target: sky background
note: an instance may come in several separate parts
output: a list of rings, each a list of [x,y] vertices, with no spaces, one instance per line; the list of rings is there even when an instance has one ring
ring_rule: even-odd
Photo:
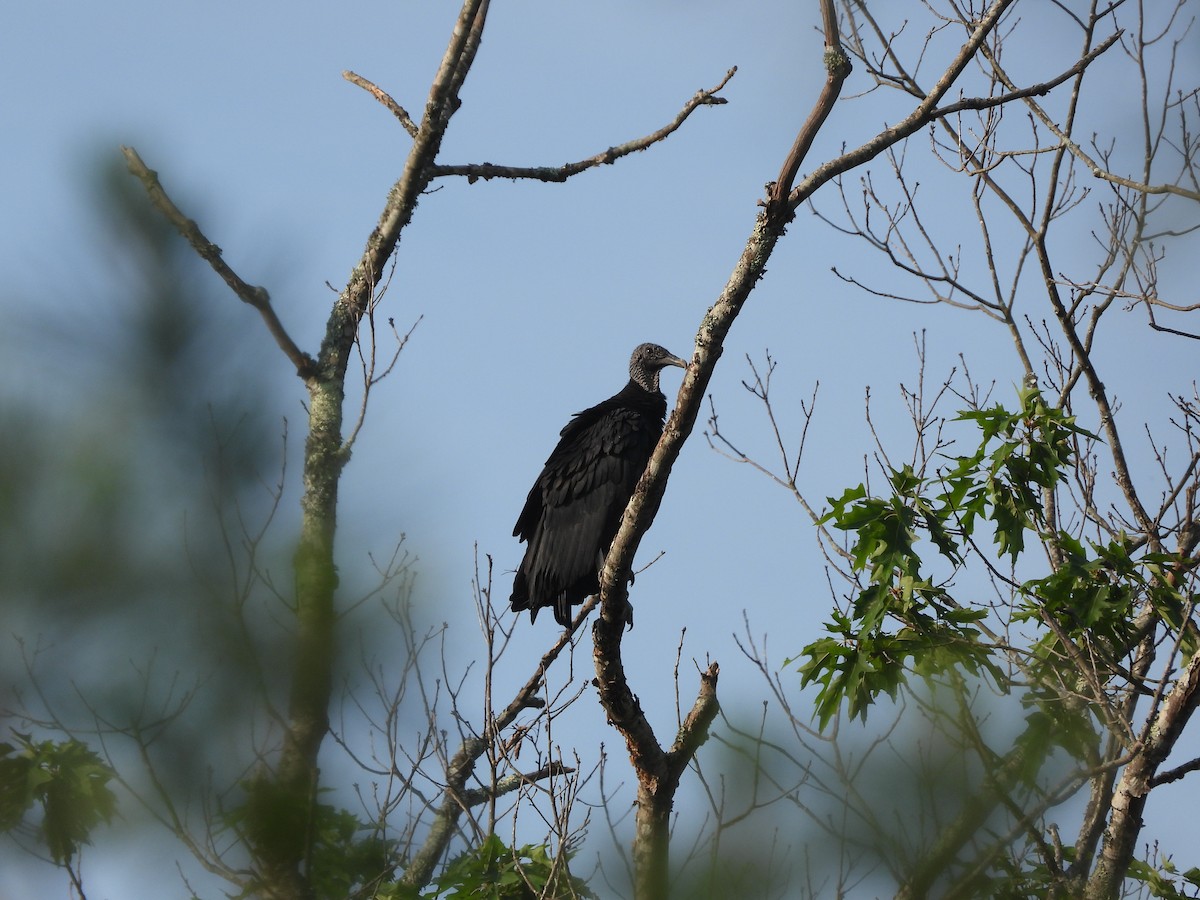
[[[773,179],[822,81],[816,5],[769,0],[754,7],[704,1],[496,4],[440,161],[557,166],[660,128],[700,88],[712,87],[736,64],[724,106],[700,108],[669,141],[561,184],[449,181],[424,198],[403,238],[383,312],[402,332],[421,319],[392,376],[377,387],[341,491],[338,560],[344,574],[390,552],[400,538],[419,559],[417,594],[430,621],[446,620],[464,660],[480,649],[470,591],[475,552],[494,558],[497,594],[505,596],[522,550],[510,533],[526,494],[567,417],[620,389],[632,346],[650,340],[688,357],[699,321],[724,284],[751,228],[765,183]],[[60,417],[104,407],[106,386],[65,377],[74,363],[40,337],[82,327],[105,339],[103,298],[118,284],[91,195],[95,169],[131,144],[244,279],[269,288],[279,316],[302,349],[316,350],[332,300],[354,266],[407,153],[410,139],[382,105],[340,76],[348,68],[377,83],[418,118],[457,9],[448,3],[114,2],[89,4],[52,2],[10,7],[0,39],[2,202],[0,206],[0,342],[8,390]],[[711,388],[725,432],[749,453],[774,464],[769,424],[739,384],[768,350],[778,363],[773,388],[785,439],[793,450],[803,424],[799,405],[821,384],[799,483],[815,504],[861,480],[872,442],[862,412],[869,387],[875,426],[903,454],[912,445],[898,385],[916,383],[915,331],[926,334],[928,380],[940,384],[964,352],[974,377],[1007,402],[1022,372],[1002,328],[978,314],[874,299],[833,276],[832,265],[877,284],[905,287],[879,258],[801,210],[731,334]],[[753,709],[766,693],[760,676],[737,649],[734,634],[768,632],[775,664],[818,637],[831,597],[811,524],[787,492],[708,449],[701,422],[676,465],[661,512],[641,546],[640,563],[666,553],[633,588],[637,624],[625,643],[630,679],[664,740],[675,718],[671,678],[680,631],[687,628],[684,658],[720,660],[724,709]],[[1118,314],[1099,351],[1136,431],[1161,411],[1163,383],[1183,391],[1194,376],[1194,348],[1177,339],[1152,334],[1136,312]],[[270,421],[289,420],[294,451],[303,428],[303,389],[255,315],[202,270],[257,348],[253,375],[270,388]],[[847,99],[865,87],[851,80],[803,171],[900,117],[894,98]],[[522,626],[504,676],[517,685],[555,630],[545,615],[534,627]],[[1030,36],[1013,68],[1046,77],[1058,71],[1055,34]],[[577,742],[620,744],[589,695],[572,713]],[[91,897],[138,897],[139,878],[95,860]],[[929,172],[936,224],[952,234],[966,207],[938,191],[936,166]],[[1098,130],[1121,127],[1121,93],[1086,98]],[[25,897],[39,875],[3,866],[0,899]],[[284,527],[293,528],[298,494],[294,468],[283,502]],[[1183,268],[1166,267],[1165,286],[1191,283]],[[826,188],[817,205],[835,214],[837,197]],[[673,398],[679,373],[666,370],[663,390]],[[694,696],[695,676],[687,666],[683,696]]]

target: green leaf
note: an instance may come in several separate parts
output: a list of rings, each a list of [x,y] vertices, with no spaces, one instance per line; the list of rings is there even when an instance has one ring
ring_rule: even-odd
[[[39,807],[42,815],[37,834],[56,863],[63,864],[75,856],[80,845],[89,842],[93,829],[101,823],[110,821],[116,810],[116,799],[108,785],[114,774],[101,758],[82,743],[74,740],[34,742],[31,736],[14,732],[16,744],[0,743],[0,829],[8,830],[18,826],[32,809]]]
[[[956,457],[933,479],[922,477],[909,464],[888,472],[888,494],[871,497],[861,483],[828,500],[830,510],[821,521],[851,534],[850,555],[853,571],[863,578],[847,615],[836,612],[825,637],[804,647],[799,668],[802,686],[817,685],[815,717],[824,728],[844,705],[851,718],[863,718],[882,693],[894,697],[910,673],[929,678],[957,667],[972,674],[987,674],[1003,692],[1008,689],[1008,676],[973,624],[988,617],[988,607],[957,602],[941,585],[950,584],[953,576],[933,581],[917,549],[927,539],[955,570],[964,564],[963,547],[973,542],[979,522],[990,521],[995,549],[1015,567],[1026,548],[1029,532],[1044,542],[1054,542],[1073,563],[1049,578],[1028,583],[1018,617],[1037,622],[1043,604],[1070,629],[1089,628],[1115,647],[1122,638],[1121,623],[1131,601],[1131,590],[1116,573],[1126,564],[1117,552],[1100,567],[1076,538],[1044,533],[1043,491],[1054,490],[1073,461],[1073,436],[1093,437],[1061,410],[1048,406],[1035,387],[1019,391],[1020,408],[1014,413],[997,404],[987,409],[962,411],[955,420],[975,426],[979,442],[971,452]],[[1049,642],[1038,651],[1047,666],[1056,654]],[[1172,597],[1161,600],[1170,611]]]
[[[595,897],[585,883],[570,874],[568,864],[572,854],[565,851],[560,858],[553,857],[544,845],[527,845],[514,849],[508,848],[496,834],[490,834],[477,847],[454,858],[434,881],[438,896],[469,897],[486,897],[495,900],[536,900],[541,897],[575,896],[587,898]]]

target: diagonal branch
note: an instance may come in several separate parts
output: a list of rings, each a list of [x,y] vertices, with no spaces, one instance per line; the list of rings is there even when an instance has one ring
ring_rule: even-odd
[[[416,138],[418,133],[418,127],[407,111],[386,92],[369,80],[350,70],[345,70],[342,74],[344,79],[362,88],[371,94],[395,116],[411,137]]]
[[[1106,170],[1090,158],[1085,151],[1072,141],[1066,145],[1072,153],[1089,165],[1091,173],[1095,177],[1132,190],[1136,192],[1153,195],[1164,194],[1172,194],[1200,202],[1200,192],[1186,188],[1176,184],[1166,183],[1154,185],[1143,183],[1117,175]]]
[[[719,711],[719,705],[716,694],[719,666],[715,661],[701,675],[701,686],[696,701],[679,729],[675,740],[665,757],[665,761],[669,776],[677,783],[682,774],[708,736],[708,730]]]
[[[369,237],[363,254],[334,306],[319,357],[321,369],[340,379],[344,374],[357,333],[359,323],[369,307],[372,295],[396,246],[401,232],[411,221],[419,198],[431,179],[430,173],[451,118],[459,106],[458,92],[474,60],[482,35],[490,0],[466,0],[461,9],[445,54],[431,85],[423,117],[401,175],[391,189],[377,225]]]
[[[569,643],[598,601],[593,597],[585,602],[576,615],[570,628],[563,631],[555,643],[542,657],[531,675],[502,712],[491,718],[482,737],[470,737],[465,739],[447,766],[447,781],[430,830],[420,848],[414,853],[399,883],[418,889],[428,885],[435,868],[454,836],[463,810],[525,784],[566,773],[570,770],[556,762],[533,773],[510,776],[491,787],[468,790],[466,784],[473,774],[479,760],[523,710],[541,708],[545,702],[538,696],[547,670]]]
[[[1151,184],[1115,174],[1090,155],[1038,104],[1031,101],[1028,106],[1038,119],[1062,144],[1069,152],[1083,163],[1094,177],[1134,191],[1138,193],[1150,195],[1175,195],[1200,202],[1200,192],[1172,183]],[[1078,74],[1096,57],[1106,50],[1125,34],[1120,28],[1079,61],[1066,75]],[[1011,89],[1013,85],[1007,74],[994,59],[989,56],[995,72],[1005,86]],[[1040,95],[1043,91],[1026,91],[1023,95],[1026,99]]]
[[[810,115],[801,128],[775,182],[769,186],[767,205],[776,210],[776,214],[788,221],[794,214],[794,204],[790,211],[784,212],[789,202],[789,194],[801,165],[838,98],[844,80],[852,71],[851,61],[841,44],[835,9],[832,2],[821,2],[823,28],[825,36],[824,62],[827,73],[827,79]]]
[[[905,139],[942,115],[936,105],[956,82],[985,40],[995,29],[1003,15],[1017,0],[994,0],[990,7],[981,15],[967,40],[930,91],[910,114],[895,126],[885,128],[876,136],[859,147],[821,165],[792,189],[788,199],[793,211],[821,186],[834,178],[867,162],[889,147]]]
[[[133,147],[121,146],[129,171],[144,185],[152,203],[226,283],[242,301],[258,310],[273,338],[296,368],[297,374],[306,379],[311,375],[315,364],[312,358],[298,347],[288,334],[273,309],[267,290],[260,286],[251,285],[241,279],[223,259],[221,248],[208,240],[194,220],[189,218],[176,206],[160,183],[157,172],[147,166]]]
[[[625,677],[621,656],[621,643],[628,602],[628,581],[634,556],[661,503],[673,464],[691,433],[730,329],[762,275],[778,240],[797,206],[828,180],[867,161],[937,118],[937,102],[948,92],[1014,0],[995,0],[979,19],[965,45],[951,61],[932,90],[900,125],[883,131],[876,139],[819,167],[795,188],[790,187],[820,126],[826,120],[849,69],[840,42],[832,0],[820,0],[825,34],[827,80],[811,114],[801,129],[745,245],[722,292],[700,322],[694,353],[663,434],[629,503],[601,571],[601,613],[593,626],[598,691],[609,718],[625,739],[639,779],[635,854],[635,895],[648,898],[665,895],[666,831],[654,817],[661,814],[664,795],[668,804],[675,788],[669,779],[660,782],[666,757]],[[659,847],[644,848],[644,839],[661,842]]]
[[[510,774],[500,779],[493,785],[465,790],[461,796],[461,803],[467,807],[477,806],[503,796],[521,788],[541,781],[574,773],[576,770],[557,761],[552,762],[533,771]]]
[[[546,182],[563,182],[575,175],[592,168],[613,163],[622,157],[647,149],[654,144],[664,140],[679,128],[698,107],[722,105],[728,102],[725,98],[717,96],[737,71],[736,66],[728,70],[724,78],[713,88],[697,92],[670,123],[650,134],[610,148],[585,159],[557,167],[549,166],[524,167],[499,165],[490,163],[455,165],[436,165],[431,169],[433,177],[465,176],[471,184],[480,179],[488,180],[493,178],[530,179]]]
[[[628,580],[637,546],[657,513],[673,463],[694,427],[708,385],[732,323],[765,270],[766,263],[793,212],[784,199],[816,131],[828,115],[847,72],[844,54],[826,49],[828,81],[790,153],[780,178],[787,181],[775,184],[768,207],[759,214],[750,237],[722,293],[700,324],[693,359],[687,370],[675,405],[659,442],[624,513],[620,528],[605,559],[600,578],[601,612],[593,626],[596,687],[611,722],[623,736],[639,781],[634,850],[635,896],[649,900],[667,895],[667,884],[670,811],[681,774],[707,736],[708,726],[717,713],[716,686],[719,669],[714,662],[704,674],[697,702],[683,724],[670,751],[665,753],[627,680],[621,656],[621,643],[628,606]],[[832,0],[821,0],[826,47],[841,51]]]
[[[1076,63],[1052,79],[1024,88],[1018,88],[1010,82],[1007,86],[1011,89],[1005,93],[990,97],[968,98],[937,108],[936,118],[941,119],[966,111],[981,111],[1010,103],[1015,100],[1043,96],[1072,78],[1081,74],[1091,63],[1114,45],[1125,33],[1119,29],[1086,54],[1082,55]]]

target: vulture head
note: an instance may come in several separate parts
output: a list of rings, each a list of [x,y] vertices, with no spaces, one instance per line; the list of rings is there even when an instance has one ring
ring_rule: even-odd
[[[687,369],[689,365],[686,361],[673,355],[662,346],[652,343],[644,343],[634,348],[629,367],[630,379],[649,392],[658,392],[660,371],[667,366],[676,366]]]

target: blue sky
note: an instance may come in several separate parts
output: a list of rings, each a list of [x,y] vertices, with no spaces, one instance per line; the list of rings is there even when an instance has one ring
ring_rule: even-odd
[[[725,106],[701,109],[665,144],[561,184],[448,181],[424,199],[403,238],[384,313],[402,329],[422,318],[392,377],[377,389],[343,486],[339,557],[343,570],[389,552],[402,532],[421,560],[419,590],[432,618],[450,621],[468,657],[476,639],[469,596],[474,548],[495,558],[499,595],[521,555],[510,529],[530,485],[568,416],[621,388],[631,347],[651,339],[686,357],[701,316],[723,286],[754,220],[764,183],[772,180],[822,80],[816,6],[774,0],[757,5],[657,2],[497,4],[441,161],[559,165],[659,128],[699,88],[713,86],[736,64]],[[0,315],[10,314],[49,281],[55,302],[38,312],[49,322],[88,306],[88,288],[104,277],[86,191],[94,160],[131,143],[246,280],[267,286],[283,321],[302,348],[316,348],[333,295],[355,263],[408,150],[409,138],[381,105],[340,77],[347,68],[375,81],[417,117],[456,10],[446,3],[117,2],[102,5],[53,2],[13,6],[0,39],[3,182],[0,263],[7,274]],[[879,284],[893,277],[881,261],[802,210],[733,331],[712,386],[724,430],[754,455],[772,452],[767,423],[740,387],[747,353],[760,362],[768,348],[779,364],[774,388],[789,441],[800,434],[799,404],[822,384],[800,484],[814,503],[860,480],[871,445],[861,406],[870,385],[876,424],[899,449],[908,446],[897,384],[915,382],[914,330],[928,334],[927,378],[939,383],[964,351],[976,376],[1006,400],[1021,371],[1001,328],[975,314],[871,299],[830,274],[832,264]],[[670,680],[680,628],[687,628],[684,657],[720,659],[726,709],[762,698],[764,686],[733,644],[745,611],[756,634],[769,630],[776,662],[817,637],[830,602],[822,563],[808,519],[784,491],[710,451],[699,429],[682,454],[640,561],[666,553],[633,589],[637,626],[626,641],[630,677],[664,738],[675,716]],[[1118,372],[1135,402],[1159,378],[1190,379],[1190,346],[1150,334],[1136,314],[1126,316],[1111,352],[1134,362]],[[804,170],[901,115],[875,98],[838,105]],[[274,414],[300,428],[303,390],[248,308],[242,322],[262,339],[261,376],[276,385]],[[575,713],[584,741],[620,743],[589,697]],[[54,359],[35,358],[12,381],[24,389],[54,391]],[[519,637],[531,658],[553,633],[545,617]],[[121,877],[106,872],[95,896],[120,896]],[[1056,68],[1036,46],[1026,64],[1046,76]],[[0,874],[0,897],[22,888]],[[667,370],[663,386],[671,398],[679,376]],[[30,337],[0,333],[8,350]],[[513,682],[527,674],[511,654]],[[294,483],[284,509],[296,508]]]

